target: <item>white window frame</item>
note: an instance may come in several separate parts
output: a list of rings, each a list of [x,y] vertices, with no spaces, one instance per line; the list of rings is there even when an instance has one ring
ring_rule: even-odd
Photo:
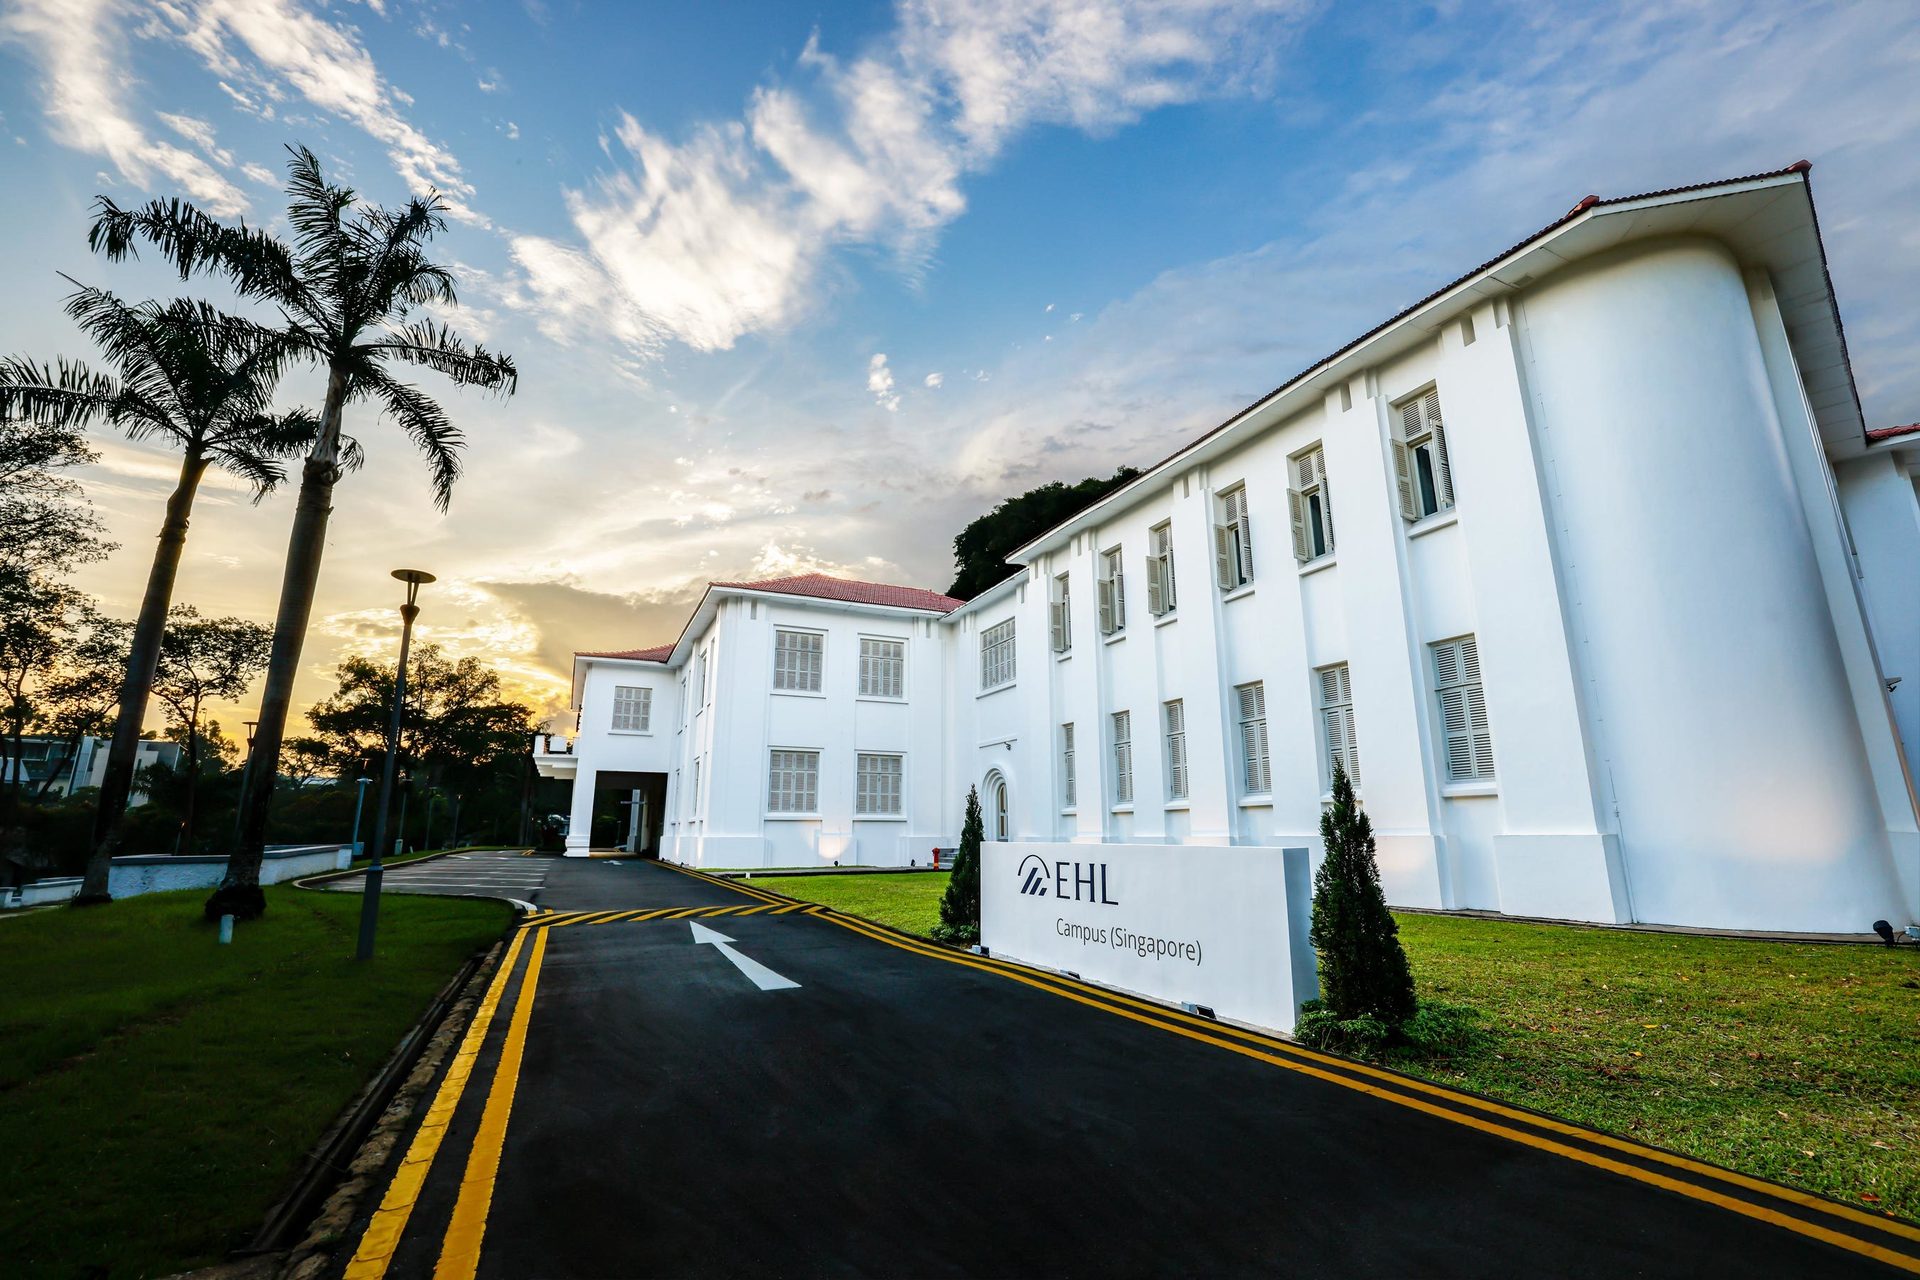
[[[1270,797],[1272,789],[1270,745],[1263,682],[1253,681],[1235,687],[1236,726],[1238,731],[1241,784],[1243,795],[1249,797]]]
[[[650,734],[652,688],[647,686],[615,685],[613,695],[609,732],[621,734]]]
[[[1050,591],[1049,607],[1050,641],[1052,651],[1057,654],[1070,652],[1072,643],[1070,574],[1062,573],[1054,577]]]
[[[1430,644],[1443,767],[1449,783],[1489,783],[1496,779],[1490,729],[1475,635],[1468,635]]]
[[[1149,613],[1157,619],[1171,614],[1177,609],[1177,596],[1171,537],[1171,521],[1164,521],[1149,530],[1149,547],[1146,565]]]
[[[980,632],[981,692],[987,692],[1012,685],[1016,678],[1016,618],[1008,618]]]
[[[1231,592],[1254,582],[1250,521],[1246,484],[1242,481],[1215,494],[1214,546],[1217,584],[1223,592]]]
[[[1408,522],[1416,522],[1453,509],[1455,501],[1445,430],[1437,387],[1430,386],[1393,404],[1390,409],[1391,442],[1401,514]]]
[[[1336,762],[1344,769],[1356,792],[1361,788],[1361,780],[1349,663],[1337,663],[1316,669],[1314,673],[1317,702],[1319,706],[1325,793],[1331,793],[1334,767]]]
[[[1134,796],[1133,757],[1131,734],[1131,718],[1129,710],[1110,713],[1109,720],[1114,771],[1113,780],[1114,807],[1131,806]]]
[[[789,817],[817,817],[819,813],[819,790],[820,750],[812,748],[772,748],[769,753],[767,812],[770,816]]]
[[[1077,808],[1077,791],[1075,725],[1071,722],[1060,725],[1061,761],[1063,784],[1063,809],[1072,810]]]
[[[1123,633],[1126,623],[1124,564],[1122,549],[1117,546],[1100,553],[1098,559],[1098,576],[1096,586],[1100,629],[1104,637]]]
[[[1170,699],[1161,704],[1167,766],[1167,793],[1169,801],[1181,802],[1189,799],[1190,781],[1187,755],[1184,704],[1183,699]]]
[[[856,754],[856,779],[855,816],[862,818],[904,818],[904,755],[898,753],[862,752]]]
[[[780,693],[818,694],[823,692],[825,633],[817,630],[784,627],[775,629],[772,684],[773,692]]]
[[[858,697],[878,700],[901,701],[905,700],[907,641],[899,637],[862,635],[859,639]]]
[[[1294,552],[1297,561],[1303,566],[1335,553],[1335,537],[1323,447],[1317,443],[1288,458],[1290,486],[1288,497]]]
[[[702,648],[699,659],[699,679],[701,696],[700,703],[703,708],[711,704],[711,661],[712,645]]]

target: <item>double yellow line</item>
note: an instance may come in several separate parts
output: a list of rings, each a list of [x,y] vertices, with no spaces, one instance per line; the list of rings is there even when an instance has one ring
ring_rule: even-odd
[[[385,1276],[463,1095],[528,936],[533,941],[500,1056],[434,1272],[434,1280],[471,1280],[476,1271],[547,942],[546,930],[516,932],[418,1130],[343,1275],[345,1280],[380,1280]]]
[[[863,920],[828,910],[821,918],[839,927],[914,954],[987,972],[1098,1010],[1297,1073],[1719,1207],[1920,1275],[1920,1250],[1869,1238],[1722,1191],[1721,1186],[1760,1196],[1795,1210],[1920,1245],[1920,1228],[1775,1183],[1347,1059],[1318,1053],[1286,1040],[1204,1019],[1154,1003],[1066,978],[918,940]],[[770,903],[794,901],[756,888],[675,867],[671,868]],[[1568,1139],[1693,1176],[1694,1182],[1562,1141]]]

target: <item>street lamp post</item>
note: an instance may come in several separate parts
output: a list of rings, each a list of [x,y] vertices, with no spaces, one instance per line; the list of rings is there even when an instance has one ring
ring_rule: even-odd
[[[392,715],[387,740],[381,787],[374,820],[374,836],[365,880],[357,952],[357,959],[366,960],[372,958],[380,892],[384,874],[381,860],[391,795],[395,781],[404,703],[407,664],[413,623],[419,611],[417,598],[420,586],[435,581],[435,576],[422,570],[396,569],[391,576],[407,585],[406,600],[400,610],[403,624]]]
[[[354,857],[360,856],[362,848],[359,838],[359,833],[366,789],[372,779],[364,775],[356,780],[357,789],[356,808],[353,826],[352,842]]]

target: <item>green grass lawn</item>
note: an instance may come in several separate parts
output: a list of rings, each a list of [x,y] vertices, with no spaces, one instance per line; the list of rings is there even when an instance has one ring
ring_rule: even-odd
[[[379,955],[365,966],[352,961],[359,897],[272,887],[264,919],[238,927],[233,945],[223,948],[199,917],[203,892],[137,896],[97,910],[56,909],[0,923],[0,1240],[9,1277],[156,1277],[216,1260],[249,1238],[322,1132],[373,1074],[465,957],[501,935],[512,913],[502,902],[393,895],[382,900]]]
[[[1766,943],[1409,914],[1397,917],[1421,995],[1478,1009],[1493,1034],[1486,1049],[1465,1060],[1395,1065],[1401,1070],[1914,1220],[1920,1220],[1920,949]],[[942,875],[758,878],[755,883],[926,936],[948,877]]]
[[[938,905],[951,876],[943,871],[888,874],[823,875],[794,876],[754,875],[747,883],[798,899],[819,903],[926,938],[939,919]]]

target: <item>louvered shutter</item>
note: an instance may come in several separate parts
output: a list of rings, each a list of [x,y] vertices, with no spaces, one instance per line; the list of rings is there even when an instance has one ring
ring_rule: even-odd
[[[1214,532],[1217,583],[1222,590],[1229,591],[1240,585],[1236,579],[1236,554],[1233,547],[1232,528],[1226,524],[1215,524]]]
[[[1263,683],[1256,682],[1236,688],[1239,711],[1244,788],[1248,794],[1263,794],[1271,790],[1268,739],[1265,717]]]
[[[1062,725],[1062,756],[1064,780],[1064,807],[1074,807],[1077,802],[1076,760],[1075,755],[1075,728],[1072,723]]]
[[[1165,703],[1169,785],[1170,798],[1183,800],[1188,794],[1188,771],[1184,727],[1184,708],[1182,700],[1173,700]]]
[[[1420,515],[1416,502],[1411,452],[1403,439],[1395,438],[1390,441],[1396,476],[1396,484],[1402,517],[1410,521],[1417,520]]]
[[[1254,571],[1250,520],[1247,491],[1244,486],[1234,492],[1233,500],[1234,516],[1239,535],[1238,541],[1240,580],[1243,584],[1254,581]]]
[[[1157,555],[1147,560],[1147,576],[1149,613],[1158,618],[1168,611],[1163,580],[1165,561]]]
[[[1096,582],[1096,592],[1098,607],[1098,625],[1103,635],[1110,635],[1116,630],[1115,617],[1115,581],[1110,578],[1102,578]]]
[[[1115,631],[1124,629],[1126,622],[1126,614],[1124,574],[1116,555],[1111,579],[1112,587],[1112,605],[1113,627]]]
[[[1294,554],[1299,562],[1304,563],[1312,557],[1308,537],[1306,503],[1301,493],[1296,489],[1288,489],[1288,499]]]
[[[1057,600],[1050,603],[1051,645],[1054,652],[1064,652],[1068,649],[1067,626],[1067,603],[1063,600]]]
[[[1437,388],[1426,393],[1420,401],[1423,418],[1432,435],[1438,503],[1442,509],[1453,508],[1455,501],[1451,478],[1450,463]]]
[[[1133,800],[1133,766],[1130,735],[1130,712],[1115,712],[1112,717],[1115,775],[1114,787],[1116,803],[1127,803]]]

